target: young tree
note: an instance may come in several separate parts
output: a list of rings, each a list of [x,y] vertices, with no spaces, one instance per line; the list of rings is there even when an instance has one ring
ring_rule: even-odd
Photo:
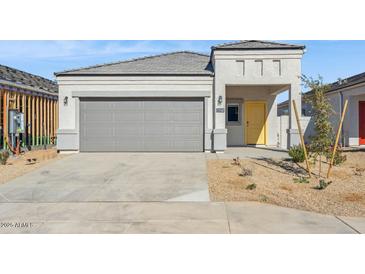
[[[321,169],[322,155],[326,159],[327,155],[331,154],[331,147],[334,135],[332,126],[330,122],[330,116],[333,112],[332,106],[328,101],[325,95],[326,92],[330,89],[329,85],[323,84],[323,79],[320,75],[317,79],[309,78],[305,76],[302,76],[302,80],[305,86],[309,88],[310,92],[305,96],[306,101],[307,101],[311,104],[314,122],[315,135],[310,138],[309,150],[311,155],[315,161],[319,160],[319,176],[321,176]]]

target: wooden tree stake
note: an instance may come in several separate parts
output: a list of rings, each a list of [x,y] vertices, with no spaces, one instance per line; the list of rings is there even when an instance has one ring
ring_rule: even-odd
[[[327,178],[329,178],[331,170],[333,165],[334,159],[337,149],[339,138],[341,134],[341,131],[343,122],[347,109],[348,103],[348,99],[346,99],[343,110],[341,118],[338,129],[336,137],[335,144],[333,150],[331,159],[330,164],[328,168],[327,174]]]
[[[303,136],[298,113],[295,100],[292,100],[293,105],[295,113],[297,124],[299,132],[302,148],[304,152],[305,159],[307,170],[308,173],[310,178],[312,177],[311,174],[308,158],[307,153],[306,147],[304,142],[304,138]]]

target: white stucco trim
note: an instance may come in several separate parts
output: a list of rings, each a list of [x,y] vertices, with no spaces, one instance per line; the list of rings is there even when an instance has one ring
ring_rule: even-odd
[[[119,90],[115,91],[109,90],[101,90],[97,91],[93,90],[84,90],[72,91],[72,97],[117,97],[121,98],[132,97],[173,97],[211,97],[211,90],[163,90]]]

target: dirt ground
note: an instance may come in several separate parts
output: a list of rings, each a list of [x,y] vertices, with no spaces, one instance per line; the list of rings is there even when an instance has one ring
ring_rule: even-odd
[[[333,181],[327,188],[320,190],[314,188],[319,185],[318,168],[318,163],[312,169],[316,175],[306,183],[304,182],[300,183],[293,178],[308,177],[305,171],[290,161],[277,160],[273,159],[257,159],[239,160],[241,166],[234,163],[234,160],[209,160],[207,164],[208,165],[209,187],[211,199],[215,201],[258,201],[277,205],[322,213],[343,216],[365,216],[365,151],[359,151],[355,152],[346,152],[347,161],[339,166],[333,167],[331,177],[325,182]],[[252,171],[252,176],[240,176],[241,167],[247,168]],[[322,176],[325,177],[327,171],[328,165],[322,162]],[[245,188],[254,183],[257,187],[250,190]]]
[[[56,149],[48,149],[46,150],[36,150],[30,151],[15,157],[11,156],[9,158],[6,165],[0,165],[0,184],[5,183],[15,178],[25,174],[31,171],[41,167],[51,162],[64,157],[67,155],[62,155],[58,154]],[[36,161],[29,162],[28,159],[36,159]]]

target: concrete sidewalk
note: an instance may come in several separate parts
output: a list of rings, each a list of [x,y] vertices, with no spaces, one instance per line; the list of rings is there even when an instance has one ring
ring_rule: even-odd
[[[365,233],[365,218],[345,218],[324,215],[292,209],[284,208],[271,205],[252,202],[230,202],[226,203],[220,202],[83,202],[79,203],[0,203],[0,220],[1,224],[0,233],[216,233],[220,234],[227,233],[324,233],[328,234],[337,233]]]

